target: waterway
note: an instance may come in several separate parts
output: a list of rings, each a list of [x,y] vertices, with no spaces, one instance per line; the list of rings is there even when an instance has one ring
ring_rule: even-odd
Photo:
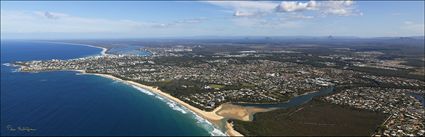
[[[285,109],[298,106],[306,103],[312,100],[314,97],[326,95],[331,93],[335,91],[334,88],[335,87],[325,87],[316,92],[312,92],[297,96],[292,98],[286,102],[281,103],[269,104],[260,104],[242,103],[234,103],[234,104],[243,106],[247,106],[263,108],[271,109],[274,108]]]

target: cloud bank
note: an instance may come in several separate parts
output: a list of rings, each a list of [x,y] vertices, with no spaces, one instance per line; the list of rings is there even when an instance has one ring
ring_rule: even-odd
[[[248,16],[253,16],[259,13],[264,15],[264,13],[272,14],[281,13],[295,13],[295,12],[299,13],[309,11],[315,11],[317,15],[335,15],[342,16],[363,15],[360,11],[355,8],[355,2],[350,0],[338,1],[316,1],[312,0],[307,2],[287,1],[278,2],[258,1],[207,1],[207,3],[226,8],[230,9],[235,11],[235,16],[245,17]]]
[[[223,8],[229,12],[233,12],[234,19],[232,19],[235,24],[240,26],[249,27],[262,28],[266,27],[273,28],[295,28],[304,25],[306,20],[311,20],[317,18],[323,18],[331,16],[360,16],[364,14],[356,8],[355,2],[350,0],[336,1],[317,1],[311,0],[309,1],[284,1],[280,2],[276,1],[206,1],[206,3],[217,6]]]
[[[177,20],[169,22],[151,22],[130,20],[124,19],[120,20],[116,20],[97,18],[91,18],[69,15],[69,14],[54,12],[44,11],[46,12],[36,11],[9,11],[1,10],[1,33],[138,33],[146,31],[153,31],[159,28],[166,28],[173,29],[173,27],[189,26],[190,25],[202,23],[207,19],[203,18],[193,18]]]
[[[1,10],[1,29],[2,33],[37,33],[41,32],[54,33],[93,33],[116,32],[128,32],[136,30],[140,28],[148,25],[147,23],[134,21],[130,20],[112,20],[96,18],[87,18],[75,16],[68,15],[63,13],[47,12],[33,11],[35,12],[25,11],[5,11]]]

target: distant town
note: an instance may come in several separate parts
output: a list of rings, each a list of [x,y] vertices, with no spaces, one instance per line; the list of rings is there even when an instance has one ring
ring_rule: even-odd
[[[103,42],[91,41],[71,41],[78,43],[89,44],[108,49],[105,55],[101,55],[68,60],[56,60],[18,61],[13,64],[21,67],[17,71],[26,72],[65,71],[79,70],[88,73],[108,74],[122,79],[134,81],[142,84],[156,87],[185,102],[202,110],[211,111],[223,104],[230,103],[276,104],[285,102],[294,97],[318,91],[323,88],[333,87],[334,91],[328,95],[316,97],[315,101],[331,105],[341,106],[351,111],[372,112],[382,114],[383,120],[374,124],[376,128],[365,135],[388,136],[425,136],[425,112],[424,105],[425,87],[424,70],[423,40],[396,39],[360,40],[354,43],[335,39],[316,40],[302,43],[297,40],[284,43],[268,38],[266,43],[262,40],[241,39],[239,43],[235,42],[196,41],[192,42],[182,41],[166,43],[126,43],[130,45],[142,45],[131,50],[147,54],[124,54],[117,51],[118,46],[114,46],[110,41]],[[253,131],[244,124],[238,125],[236,121],[235,126],[238,131],[245,135],[272,135]],[[408,43],[401,46],[399,43]]]

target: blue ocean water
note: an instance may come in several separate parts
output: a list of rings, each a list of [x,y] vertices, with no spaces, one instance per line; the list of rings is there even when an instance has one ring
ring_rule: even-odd
[[[110,48],[112,49],[108,50],[108,53],[119,55],[122,54],[127,55],[131,55],[146,56],[150,56],[151,54],[150,52],[141,50],[139,49],[142,47],[138,46],[122,45],[122,47],[116,48],[118,47]]]
[[[141,89],[138,89],[126,84],[102,77],[91,75],[81,75],[76,72],[52,72],[32,73],[14,72],[15,68],[9,66],[1,65],[1,135],[199,135],[210,135],[213,133],[220,134],[218,130],[214,129],[209,123],[180,106],[163,98]],[[1,64],[9,63],[15,61],[55,59],[66,59],[83,57],[98,54],[101,50],[96,48],[64,44],[22,41],[1,41]],[[19,130],[19,128],[34,129],[30,131]]]

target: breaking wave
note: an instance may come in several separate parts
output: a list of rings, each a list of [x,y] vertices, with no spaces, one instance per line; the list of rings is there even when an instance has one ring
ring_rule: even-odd
[[[158,100],[159,99],[167,104],[168,106],[174,110],[178,111],[184,114],[185,114],[188,112],[186,111],[179,105],[175,102],[171,100],[166,100],[162,97],[160,97],[160,96],[153,93],[145,89],[132,85],[132,87],[133,87],[138,90],[141,91],[141,92],[151,96],[155,96]]]
[[[211,123],[205,119],[193,112],[187,108],[175,102],[150,91],[133,85],[123,82],[122,83],[129,85],[143,93],[148,95],[153,96],[158,99],[166,103],[170,108],[183,114],[190,114],[190,116],[197,122],[195,123],[201,127],[201,128],[206,129],[211,136],[227,136],[227,135],[217,128]]]
[[[153,93],[148,91],[142,88],[132,85],[131,86],[140,91],[143,93],[147,94],[148,95],[152,96],[155,94]]]
[[[6,63],[2,64],[2,65],[10,67],[11,66],[13,66],[9,63]]]
[[[175,103],[170,101],[165,102],[169,105],[168,106],[174,110],[181,112],[181,113],[185,114],[188,112],[183,109],[184,108],[178,107],[180,106]]]
[[[199,125],[203,128],[207,130],[211,136],[228,136],[220,130],[218,129],[211,123],[205,119],[203,118],[191,111],[191,112],[195,119],[198,125]]]
[[[216,128],[214,128],[213,131],[209,132],[211,135],[212,136],[228,136],[220,130]]]
[[[165,98],[161,96],[151,92],[145,89],[137,87],[138,86],[133,86],[133,87],[146,94],[151,95],[160,100],[164,102],[172,109],[176,111],[180,112],[184,114],[188,114],[189,111],[192,118],[193,118],[199,126],[207,130],[210,135],[213,136],[225,136],[227,135],[220,130],[215,127],[214,126],[214,125],[205,119],[195,113],[191,111],[185,107],[171,100]]]
[[[5,63],[1,65],[3,65],[8,67],[18,67],[16,65],[9,63]],[[14,72],[18,72],[18,69],[16,68],[15,69],[11,69],[11,72],[16,73]]]

